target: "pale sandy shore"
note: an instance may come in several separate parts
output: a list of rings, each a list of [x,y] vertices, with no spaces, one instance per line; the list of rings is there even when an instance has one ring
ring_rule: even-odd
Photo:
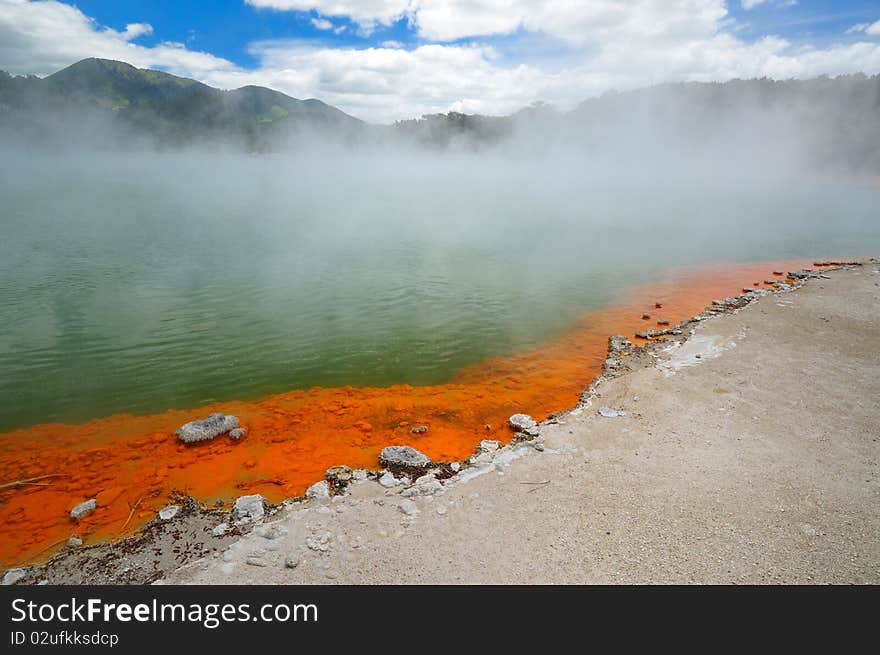
[[[446,485],[440,493],[412,498],[418,512],[410,516],[401,511],[401,487],[385,489],[372,479],[354,483],[345,496],[288,505],[238,540],[218,540],[212,553],[164,576],[165,583],[357,584],[410,583],[879,583],[880,567],[880,266],[872,263],[856,269],[831,272],[794,291],[765,296],[738,312],[702,322],[687,342],[648,358],[648,366],[595,384],[593,397],[583,406],[542,427],[543,453],[528,445],[503,449],[493,461],[469,470],[484,474]],[[625,411],[627,415],[610,419],[597,414],[600,405]]]

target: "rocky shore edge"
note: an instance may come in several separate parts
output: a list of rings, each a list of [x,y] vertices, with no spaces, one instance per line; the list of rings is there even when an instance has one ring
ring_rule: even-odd
[[[408,517],[418,511],[412,497],[430,497],[449,485],[464,482],[492,470],[503,470],[513,459],[545,451],[541,428],[559,421],[572,412],[595,411],[606,419],[624,415],[620,410],[600,405],[601,395],[597,390],[602,381],[653,365],[659,352],[688,341],[698,323],[739,311],[764,295],[794,292],[810,279],[827,277],[825,271],[856,268],[875,259],[864,262],[815,262],[822,268],[791,271],[777,279],[767,280],[768,288],[743,289],[743,294],[715,300],[703,312],[678,324],[636,334],[635,341],[621,335],[610,335],[608,353],[602,373],[590,382],[575,407],[555,413],[539,424],[526,414],[515,414],[509,418],[514,437],[506,444],[486,439],[477,444],[475,453],[462,462],[434,462],[410,446],[390,446],[383,449],[378,470],[354,470],[344,465],[334,466],[302,496],[271,505],[260,495],[238,497],[230,511],[202,506],[196,499],[180,494],[136,535],[114,542],[86,546],[72,541],[44,564],[10,569],[4,573],[3,584],[149,584],[160,580],[171,571],[205,557],[219,554],[240,538],[254,531],[271,543],[273,537],[271,519],[282,512],[307,508],[343,500],[351,484],[368,483],[399,490],[398,510]],[[327,546],[318,541],[304,546],[316,551]],[[296,567],[296,556],[285,559],[285,566]],[[264,566],[257,558],[247,564]],[[219,421],[214,415],[205,420]]]

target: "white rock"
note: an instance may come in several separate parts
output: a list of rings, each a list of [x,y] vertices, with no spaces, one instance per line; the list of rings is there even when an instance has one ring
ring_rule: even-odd
[[[367,479],[369,472],[365,469],[357,469],[353,471],[352,476],[353,480],[357,481],[361,481]]]
[[[397,479],[391,472],[387,472],[379,478],[380,485],[386,488],[391,488],[398,485],[402,483],[402,481]]]
[[[413,516],[419,513],[418,507],[416,506],[415,502],[409,499],[405,499],[400,501],[398,508],[402,513],[408,516]]]
[[[219,537],[223,535],[228,531],[229,527],[228,523],[225,522],[218,525],[212,529],[212,536]]]
[[[71,535],[67,542],[67,548],[77,548],[83,545],[83,540],[76,535]]]
[[[214,439],[215,437],[228,432],[238,427],[239,423],[238,418],[232,415],[225,415],[221,413],[214,413],[204,419],[192,421],[180,427],[175,433],[182,442],[189,443]]]
[[[523,432],[536,427],[538,425],[531,416],[521,413],[517,413],[509,417],[508,422],[512,429],[517,432]]]
[[[456,461],[457,462],[454,462],[450,463],[450,467],[453,472],[458,472],[461,468],[461,463]]]
[[[599,407],[599,414],[604,417],[609,418],[614,418],[627,416],[625,412],[606,407]]]
[[[294,555],[289,555],[291,556],[286,557],[284,563],[285,568],[293,569],[299,566],[301,560],[298,556]]]
[[[26,570],[22,568],[13,568],[7,570],[4,575],[2,579],[2,585],[10,585],[14,584],[23,578],[26,574]]]
[[[437,507],[436,505],[436,510],[437,514],[442,515],[446,514],[447,510],[446,506],[439,505]]]
[[[169,520],[175,517],[178,513],[181,507],[177,505],[169,505],[159,510],[158,515],[160,519],[165,520]]]
[[[255,531],[258,536],[268,540],[276,540],[282,538],[288,534],[288,530],[282,526],[277,524],[272,524],[270,525],[262,526]]]
[[[265,498],[259,494],[240,496],[235,502],[233,508],[233,514],[236,519],[248,519],[251,521],[256,521],[262,518],[265,513]]]
[[[415,482],[413,486],[406,489],[400,494],[405,497],[420,496],[429,496],[438,492],[442,492],[443,487],[439,480],[432,474],[427,474],[418,478]]]
[[[308,548],[314,551],[321,552],[326,552],[332,547],[331,542],[331,538],[332,536],[330,532],[326,532],[321,535],[314,535],[307,538],[305,543]]]
[[[501,442],[497,440],[483,440],[477,445],[477,450],[482,453],[490,453],[498,450],[501,446]]]
[[[328,499],[330,496],[330,491],[329,484],[325,479],[310,486],[306,491],[306,497],[319,500],[324,499]]]
[[[77,520],[93,512],[97,506],[97,502],[96,498],[93,498],[76,505],[70,512],[70,519]]]
[[[396,445],[383,448],[379,456],[380,463],[384,466],[394,466],[412,468],[424,468],[431,464],[431,460],[424,454],[410,446],[402,446]]]

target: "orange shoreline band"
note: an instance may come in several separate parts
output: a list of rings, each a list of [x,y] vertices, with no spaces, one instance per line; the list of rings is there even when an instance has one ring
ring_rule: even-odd
[[[512,413],[525,412],[540,420],[551,413],[573,407],[591,380],[601,373],[610,334],[634,335],[636,331],[653,328],[662,317],[674,324],[700,313],[714,298],[740,294],[745,287],[765,287],[773,272],[811,268],[812,260],[704,267],[673,272],[659,282],[634,289],[621,301],[583,316],[565,336],[512,356],[494,358],[463,369],[447,384],[428,386],[395,385],[382,388],[316,388],[286,392],[250,402],[230,401],[190,410],[172,410],[150,416],[115,415],[78,425],[42,424],[1,435],[0,484],[46,476],[39,484],[4,488],[0,494],[0,560],[5,567],[44,560],[59,550],[73,533],[90,543],[110,541],[138,532],[167,503],[172,492],[182,492],[210,505],[221,500],[227,507],[237,496],[259,492],[273,502],[300,495],[333,465],[375,469],[380,448],[393,444],[409,444],[438,461],[464,460],[481,439],[492,438],[507,442],[511,436],[506,420]],[[173,434],[182,424],[216,411],[237,415],[248,432],[239,442],[222,435],[212,441],[183,446]],[[97,510],[76,523],[68,516],[73,506],[89,498],[97,498]],[[428,425],[427,433],[412,434],[411,427]]]

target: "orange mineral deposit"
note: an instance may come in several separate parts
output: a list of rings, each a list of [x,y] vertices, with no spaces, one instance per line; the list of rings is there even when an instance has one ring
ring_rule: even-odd
[[[641,317],[646,307],[659,306],[673,324],[699,313],[715,298],[738,294],[743,287],[777,270],[796,270],[810,266],[811,260],[801,261],[707,267],[676,271],[657,283],[635,289],[617,303],[584,315],[566,335],[525,352],[488,360],[465,368],[446,384],[430,386],[397,385],[381,388],[318,388],[291,391],[248,402],[230,401],[215,405],[143,416],[124,414],[95,419],[80,425],[43,424],[3,434],[0,455],[0,559],[5,567],[39,561],[55,553],[73,533],[90,543],[117,539],[137,531],[167,504],[173,491],[185,493],[205,504],[229,503],[242,494],[261,493],[273,502],[300,495],[332,465],[376,469],[379,450],[388,444],[409,444],[438,461],[460,460],[472,453],[477,442],[484,438],[510,439],[507,417],[519,411],[540,418],[575,405],[581,392],[600,371],[607,354],[608,335],[617,333],[632,336],[645,325]],[[190,445],[181,444],[173,433],[180,425],[215,411],[237,415],[248,433],[237,442],[226,436]],[[94,498],[97,502],[96,510],[74,522],[69,515],[75,504]],[[426,426],[428,430],[413,432],[413,427]]]

